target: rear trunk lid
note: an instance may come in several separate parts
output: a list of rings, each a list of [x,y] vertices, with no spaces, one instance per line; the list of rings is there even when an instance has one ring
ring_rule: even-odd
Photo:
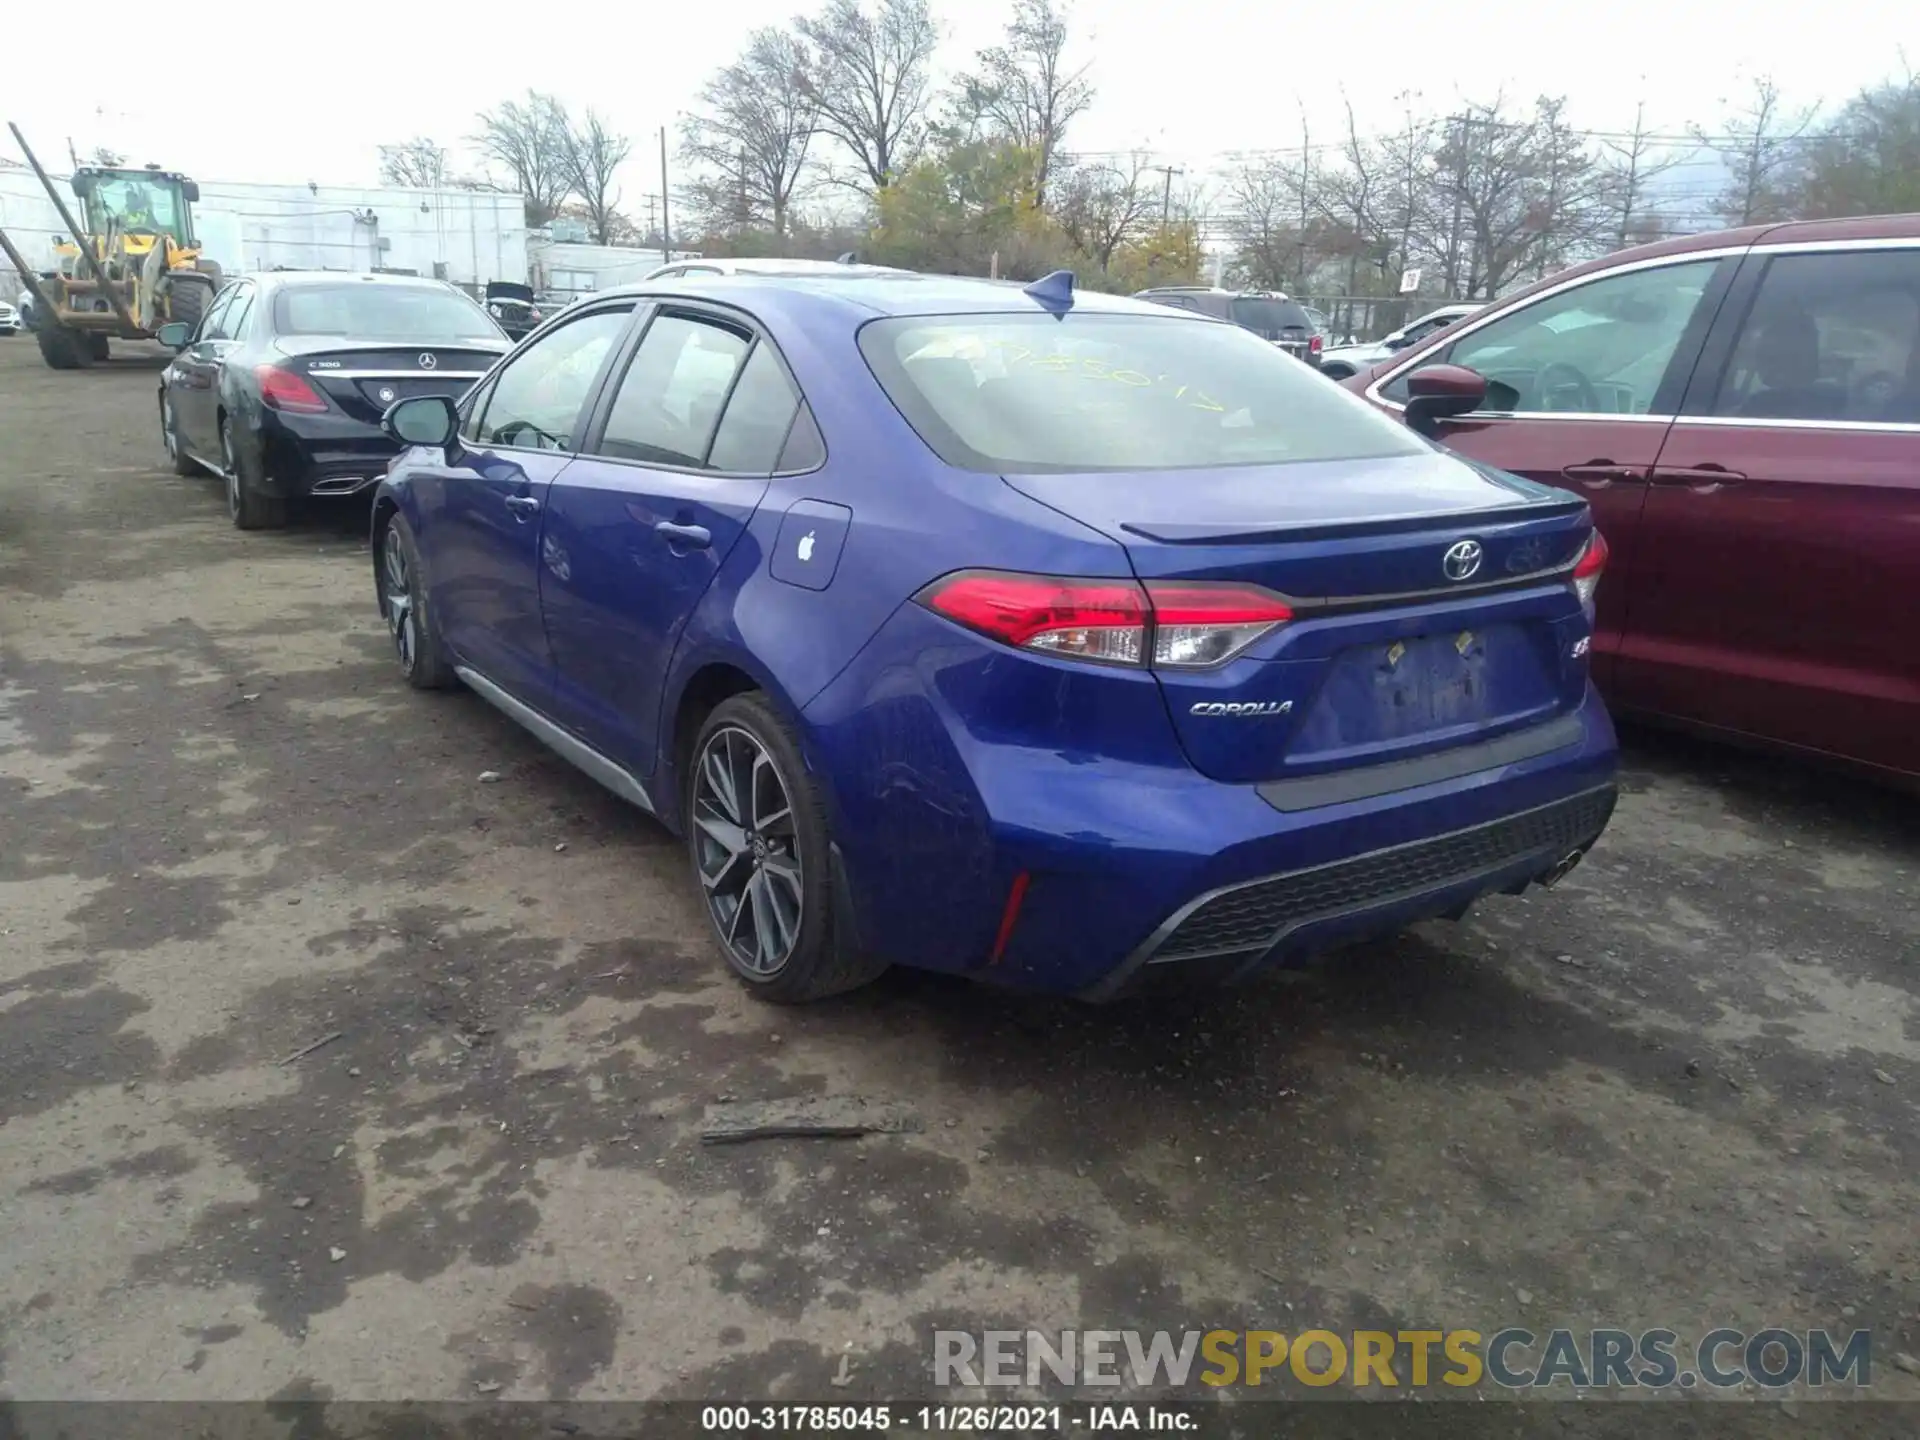
[[[1020,474],[1003,477],[1011,487],[1119,541],[1142,581],[1231,581],[1256,585],[1285,597],[1295,616],[1217,668],[1157,671],[1176,730],[1197,770],[1223,781],[1257,782],[1419,755],[1545,721],[1576,707],[1585,693],[1586,661],[1571,652],[1588,625],[1568,577],[1593,527],[1581,499],[1437,452],[1385,459],[1150,473]]]
[[[337,337],[282,337],[274,342],[284,368],[304,377],[350,417],[377,424],[388,407],[396,401],[421,395],[443,395],[457,399],[509,348],[504,341],[496,347],[469,343],[409,345],[357,343]]]

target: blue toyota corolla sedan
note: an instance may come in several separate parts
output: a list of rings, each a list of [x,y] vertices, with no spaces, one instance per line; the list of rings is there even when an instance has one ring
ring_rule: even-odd
[[[1593,598],[1606,552],[1581,499],[1450,455],[1240,328],[1155,305],[1074,291],[1065,273],[1030,286],[868,274],[663,281],[594,298],[548,321],[463,397],[403,399],[385,419],[405,448],[377,492],[371,539],[378,599],[407,681],[424,689],[464,683],[585,771],[680,834],[721,954],[756,995],[799,1002],[856,986],[892,962],[1099,999],[1160,979],[1238,975],[1559,878],[1601,834],[1615,802],[1616,740],[1587,674]]]

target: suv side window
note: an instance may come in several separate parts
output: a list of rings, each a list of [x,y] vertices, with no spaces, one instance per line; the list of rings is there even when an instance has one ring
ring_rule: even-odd
[[[491,392],[476,409],[480,416],[471,436],[476,444],[547,450],[567,450],[577,419],[612,348],[630,319],[630,306],[596,311],[557,327],[514,355],[494,381]]]
[[[1781,255],[1769,260],[1708,413],[1731,417],[1865,423],[1920,423],[1920,249],[1887,249]]]
[[[611,458],[678,467],[704,468],[720,416],[753,342],[746,334],[713,323],[669,312],[654,319],[621,380],[608,414],[598,452]]]
[[[1647,414],[1669,364],[1720,261],[1703,259],[1600,276],[1547,296],[1493,320],[1427,357],[1428,364],[1443,361],[1476,370],[1489,380],[1485,411],[1522,413]],[[1404,373],[1381,391],[1383,398],[1405,402]]]

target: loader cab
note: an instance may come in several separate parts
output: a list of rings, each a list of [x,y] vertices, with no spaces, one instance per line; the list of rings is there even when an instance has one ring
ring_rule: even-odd
[[[178,247],[191,248],[196,245],[190,206],[200,198],[197,183],[181,175],[156,169],[114,169],[82,167],[72,175],[72,188],[81,203],[85,228],[90,235],[105,235],[112,229],[123,235],[170,235]]]

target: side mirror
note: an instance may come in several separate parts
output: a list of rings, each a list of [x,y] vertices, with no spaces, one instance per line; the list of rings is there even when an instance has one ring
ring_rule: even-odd
[[[185,349],[191,339],[193,327],[185,322],[169,322],[159,327],[155,333],[159,343],[177,352]]]
[[[1435,364],[1417,369],[1408,378],[1409,397],[1404,410],[1404,422],[1415,431],[1431,439],[1438,437],[1440,420],[1472,412],[1485,404],[1488,386],[1486,378],[1469,368],[1448,364]]]
[[[396,401],[382,415],[382,429],[387,435],[405,445],[447,447],[457,434],[458,418],[455,402],[444,396],[418,396]]]

